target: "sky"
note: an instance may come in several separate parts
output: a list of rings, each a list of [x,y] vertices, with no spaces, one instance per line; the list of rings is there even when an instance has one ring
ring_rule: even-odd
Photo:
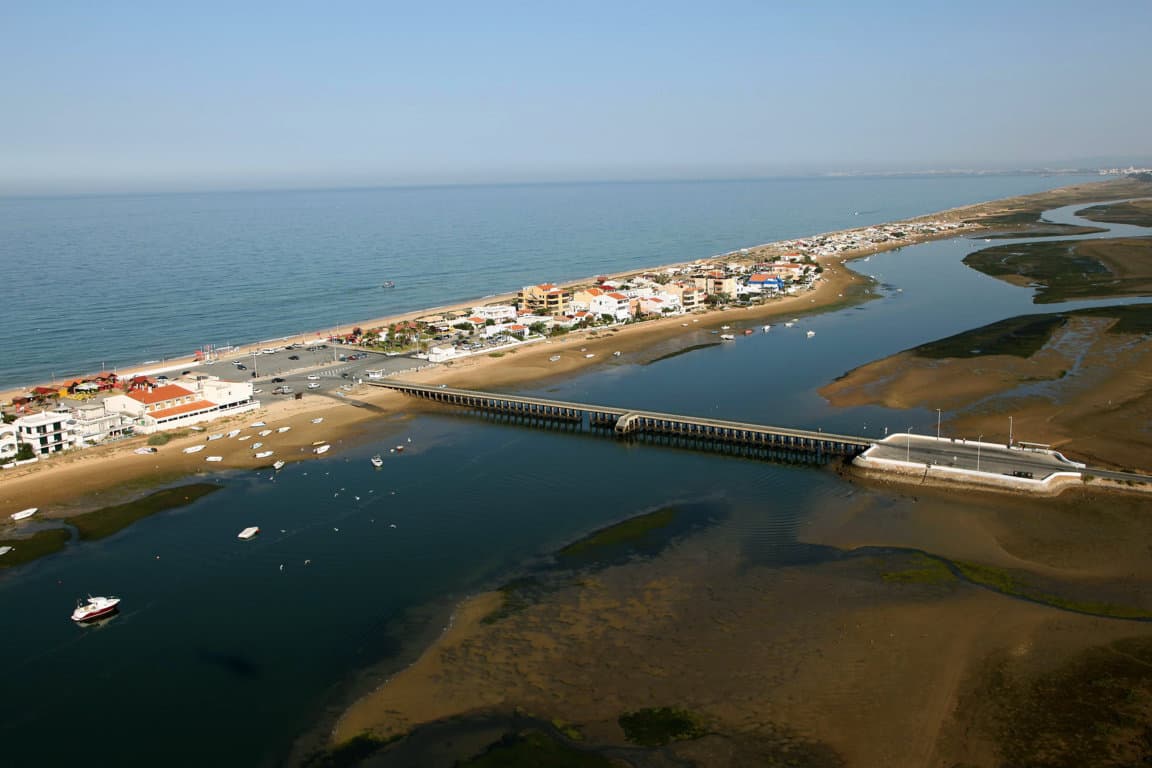
[[[120,2],[0,0],[0,194],[676,178],[741,178],[814,173],[1058,167],[1152,159],[1152,105],[1147,81],[1152,69],[1152,1],[1012,2],[777,2],[477,1],[369,2]]]

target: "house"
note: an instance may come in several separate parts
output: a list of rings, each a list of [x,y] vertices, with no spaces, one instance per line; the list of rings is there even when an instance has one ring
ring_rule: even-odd
[[[724,294],[730,296],[735,296],[736,292],[737,282],[735,277],[729,277],[721,272],[712,272],[702,276],[694,277],[694,283],[697,288],[704,291],[708,295],[713,295]]]
[[[515,306],[511,305],[488,305],[490,306],[474,307],[471,311],[471,315],[468,319],[474,322],[479,318],[479,325],[483,325],[485,321],[490,320],[498,323],[514,320],[517,316],[517,310]]]
[[[0,464],[6,463],[15,458],[18,448],[17,429],[14,423],[6,423],[0,422]]]
[[[74,409],[76,441],[77,447],[85,447],[102,441],[108,438],[122,436],[126,430],[130,430],[130,421],[121,414],[108,411],[104,402],[93,402],[82,403]]]
[[[553,316],[566,314],[573,297],[572,290],[558,287],[550,283],[545,283],[540,285],[526,286],[518,292],[518,307],[522,310]]]
[[[632,301],[622,293],[610,292],[594,298],[591,303],[588,311],[592,314],[598,316],[607,316],[618,322],[626,321],[632,317]]]
[[[30,445],[37,455],[48,455],[66,450],[76,446],[75,421],[70,411],[44,411],[23,416],[13,421],[18,442]]]
[[[744,285],[738,286],[738,292],[750,294],[771,294],[778,293],[784,290],[784,281],[778,276],[762,272],[750,275]]]

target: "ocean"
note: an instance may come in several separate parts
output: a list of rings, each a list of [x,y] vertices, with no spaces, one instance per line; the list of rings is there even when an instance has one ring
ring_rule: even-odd
[[[1091,175],[989,175],[981,176],[786,178],[756,180],[511,185],[101,196],[0,198],[0,332],[4,353],[0,363],[0,389],[24,388],[67,377],[149,361],[188,360],[198,347],[245,343],[326,329],[349,329],[358,321],[514,291],[524,285],[686,261],[762,243],[905,218],[978,202],[1100,179]]]

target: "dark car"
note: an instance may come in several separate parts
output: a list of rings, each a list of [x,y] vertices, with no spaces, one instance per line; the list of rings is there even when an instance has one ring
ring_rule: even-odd
[[[243,364],[236,364],[236,368],[239,370],[247,370],[247,366]]]
[[[186,370],[181,373],[181,376],[187,376],[191,375],[191,371],[190,370]]]
[[[281,383],[285,381],[285,379],[280,377],[275,377],[271,379],[272,383]]]
[[[299,356],[297,355],[291,355],[287,358],[290,360],[299,360]]]

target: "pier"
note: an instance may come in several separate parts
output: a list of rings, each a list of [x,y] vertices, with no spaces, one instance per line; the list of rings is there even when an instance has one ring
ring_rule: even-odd
[[[364,381],[371,386],[389,389],[417,398],[538,426],[564,428],[689,448],[746,454],[764,458],[823,462],[835,458],[853,458],[871,447],[874,441],[860,437],[699,417],[513,395],[408,383],[391,380]]]

